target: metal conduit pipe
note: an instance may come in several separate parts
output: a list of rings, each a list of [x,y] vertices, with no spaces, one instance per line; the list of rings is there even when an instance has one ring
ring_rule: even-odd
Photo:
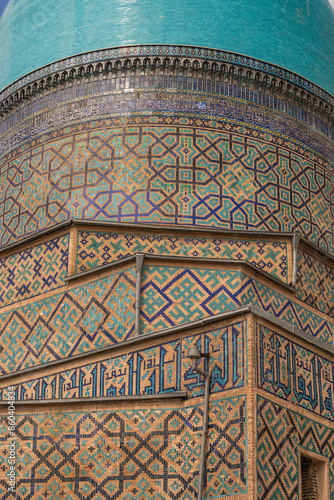
[[[136,279],[135,302],[135,329],[134,336],[139,336],[140,332],[140,293],[141,279],[141,275],[142,267],[145,255],[143,254],[136,254]]]
[[[201,375],[205,377],[205,394],[204,407],[203,424],[202,437],[200,459],[199,474],[198,493],[197,500],[202,500],[203,494],[204,475],[205,465],[206,443],[208,424],[209,405],[210,385],[210,381],[211,377],[210,373],[204,371],[197,366],[197,362],[201,357],[205,357],[208,361],[208,370],[209,368],[209,363],[210,353],[201,353],[197,348],[193,347],[188,350],[188,356],[192,361],[192,369]]]
[[[298,249],[301,236],[299,233],[295,233],[292,239],[293,262],[292,269],[292,280],[291,282],[292,286],[296,286],[297,278],[298,258]]]

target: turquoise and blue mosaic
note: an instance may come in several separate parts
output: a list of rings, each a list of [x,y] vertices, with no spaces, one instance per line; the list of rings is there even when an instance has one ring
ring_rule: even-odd
[[[62,359],[78,354],[101,348],[109,344],[116,343],[129,337],[134,329],[135,269],[130,269],[56,295],[11,311],[0,314],[0,373],[5,374],[55,360]]]
[[[309,334],[333,345],[333,324],[297,302],[291,300],[282,294],[238,271],[231,271],[215,269],[188,268],[184,269],[170,266],[148,266],[144,265],[142,273],[141,302],[141,325],[142,333],[174,326],[246,305],[257,305],[262,309],[287,322],[298,327]]]
[[[245,383],[246,358],[245,345],[246,323],[237,323],[232,325],[156,346],[151,348],[132,352],[106,360],[56,374],[31,380],[20,385],[16,391],[17,399],[42,399],[75,398],[103,396],[132,395],[167,393],[183,390],[188,391],[188,397],[196,397],[204,394],[204,384],[203,377],[193,371],[187,354],[189,347],[196,346],[201,352],[210,352],[211,393],[215,393],[244,387]],[[6,391],[0,390],[1,399]]]
[[[0,316],[0,369],[3,374],[74,355],[127,339],[134,330],[135,269],[131,269],[71,290],[5,313]],[[166,266],[143,266],[141,292],[141,334],[177,325],[250,304],[257,305],[263,309],[314,336],[331,344],[333,343],[333,326],[330,322],[261,283],[238,271],[230,271],[190,268],[185,269]]]
[[[71,57],[65,58],[31,72],[16,81],[1,91],[0,99],[4,100],[17,91],[26,85],[45,78],[45,74],[52,75],[65,70],[67,71],[79,65],[92,64],[111,62],[114,64],[118,60],[125,67],[124,62],[129,58],[144,57],[153,63],[154,60],[164,57],[171,58],[170,63],[175,57],[179,60],[185,58],[188,60],[194,58],[202,63],[202,61],[217,64],[226,63],[241,67],[247,70],[251,68],[255,71],[260,71],[277,78],[282,78],[288,83],[299,86],[323,99],[327,100],[330,104],[334,104],[334,100],[333,96],[317,85],[297,74],[279,66],[272,64],[268,64],[266,61],[252,58],[242,54],[219,50],[213,48],[178,45],[137,45],[133,46],[118,47],[94,51],[85,54],[79,53],[75,58]]]
[[[333,176],[328,163],[323,159],[286,139],[250,128],[204,120],[202,125],[192,118],[146,117],[132,117],[133,125],[128,124],[128,118],[118,119],[119,126],[112,126],[112,119],[83,125],[68,127],[61,133],[55,132],[35,140],[14,158],[3,159],[1,165],[0,208],[2,212],[2,245],[40,230],[63,220],[71,218],[125,222],[171,224],[239,229],[263,229],[277,231],[297,231],[328,251],[333,252],[332,222],[334,215],[332,195],[333,189]]]
[[[30,144],[32,136],[44,135],[52,130],[83,123],[91,120],[110,119],[116,125],[120,117],[126,117],[127,124],[138,125],[138,121],[128,115],[141,116],[159,112],[161,120],[165,114],[164,122],[167,126],[171,118],[181,117],[193,118],[197,126],[201,126],[201,122],[214,119],[229,125],[237,124],[248,127],[256,128],[258,133],[264,132],[278,136],[278,141],[285,141],[287,137],[298,145],[323,155],[330,161],[333,155],[333,147],[334,131],[327,122],[284,98],[262,91],[238,85],[188,77],[170,76],[166,77],[156,76],[135,78],[130,76],[126,78],[120,77],[107,80],[77,85],[45,96],[16,111],[11,120],[0,123],[0,134],[2,138],[0,145],[0,157],[19,147]]]
[[[259,324],[257,336],[257,383],[260,388],[280,398],[293,403],[329,420],[334,421],[334,363],[263,326]]]
[[[334,453],[334,430],[323,424],[299,414],[263,398],[258,397],[257,404],[257,499],[262,500],[300,500],[301,485],[299,483],[300,472],[299,451],[308,451],[318,454],[323,460],[329,464],[329,498],[333,498],[334,492],[334,463],[333,459]]]
[[[265,311],[299,328],[303,331],[333,346],[334,326],[332,322],[316,314],[312,311],[297,302],[291,300],[282,294],[277,292],[257,281],[249,278],[243,274],[242,287],[240,294],[241,300],[244,305],[249,304],[257,305]]]
[[[296,295],[299,299],[313,307],[334,318],[334,291],[333,287],[334,279],[334,268],[326,264],[318,257],[316,258],[303,250],[299,250],[298,255],[298,262],[296,286]]]
[[[16,500],[32,499],[37,500],[54,499],[73,500],[108,500],[112,499],[127,500],[191,500],[197,495],[199,462],[203,416],[202,406],[175,409],[81,412],[48,413],[37,415],[18,415],[16,419],[17,451]],[[206,459],[207,467],[207,481],[204,485],[207,498],[224,498],[228,496],[247,493],[247,452],[246,397],[237,397],[212,402],[209,409],[208,448]],[[0,417],[0,461],[4,474],[0,479],[0,496],[5,500],[12,499],[5,477],[8,467],[7,460],[9,451],[4,444],[9,440],[7,418]]]
[[[229,239],[197,237],[164,236],[100,232],[79,232],[78,239],[77,273],[90,269],[104,265],[117,259],[126,257],[138,253],[173,255],[203,258],[219,258],[245,260],[283,281],[287,282],[287,243],[283,241]]]
[[[11,255],[0,260],[0,307],[19,302],[23,300],[37,296],[41,294],[58,288],[64,285],[64,279],[67,275],[68,265],[68,256],[69,234],[52,239],[41,244]]]

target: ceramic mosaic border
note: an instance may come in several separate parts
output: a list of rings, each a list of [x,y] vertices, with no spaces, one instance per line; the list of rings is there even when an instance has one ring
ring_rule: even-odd
[[[155,58],[159,56],[203,59],[212,61],[218,63],[226,63],[261,72],[283,79],[292,84],[303,88],[317,95],[332,104],[334,100],[332,96],[321,88],[300,76],[281,67],[259,60],[231,52],[207,48],[177,45],[173,46],[163,45],[137,45],[135,46],[119,47],[90,52],[81,54],[52,63],[28,74],[3,90],[0,95],[0,100],[6,99],[11,94],[24,86],[47,76],[73,68],[77,66],[117,60],[121,59],[126,60],[138,57],[151,57]]]

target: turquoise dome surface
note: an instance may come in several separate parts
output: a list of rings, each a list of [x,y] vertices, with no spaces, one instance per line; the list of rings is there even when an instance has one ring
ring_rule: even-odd
[[[10,0],[0,22],[0,89],[4,88],[23,75],[54,61],[80,53],[111,47],[142,44],[181,44],[208,47],[236,52],[281,66],[299,74],[334,94],[334,12],[327,0],[147,0]]]

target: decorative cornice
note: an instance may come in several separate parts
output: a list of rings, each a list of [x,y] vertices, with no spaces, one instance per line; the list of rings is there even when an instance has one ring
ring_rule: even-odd
[[[0,94],[0,100],[2,113],[33,95],[37,95],[47,89],[61,87],[82,79],[101,79],[109,77],[119,72],[127,74],[137,70],[144,74],[154,69],[167,74],[172,71],[182,72],[187,75],[191,72],[213,79],[226,79],[230,81],[239,81],[241,85],[252,86],[280,95],[285,94],[287,99],[305,100],[307,105],[317,109],[332,118],[334,114],[334,97],[323,89],[297,74],[275,65],[235,53],[212,49],[189,46],[173,46],[159,45],[143,46],[134,46],[113,48],[81,54],[52,63],[24,76],[3,90]]]

